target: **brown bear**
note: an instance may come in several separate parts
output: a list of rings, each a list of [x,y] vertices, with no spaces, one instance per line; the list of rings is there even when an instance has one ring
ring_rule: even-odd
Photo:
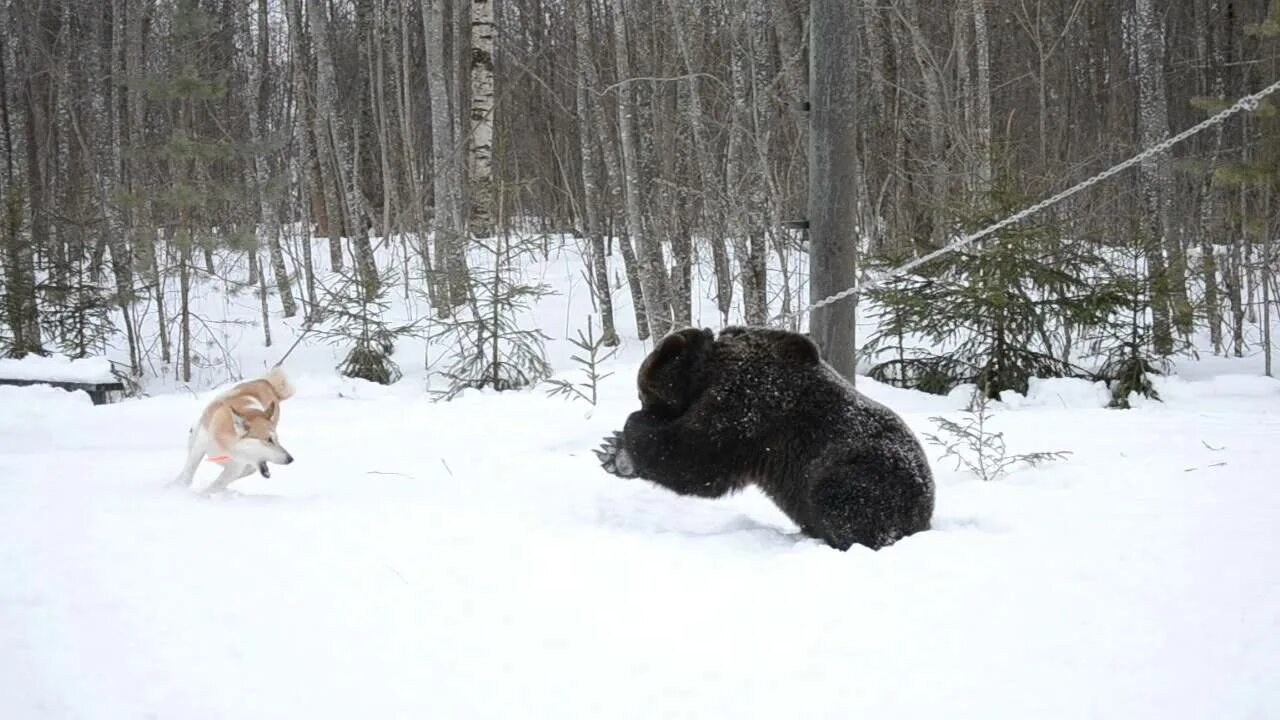
[[[597,453],[606,471],[624,478],[641,477],[683,495],[717,498],[753,484],[762,489],[805,533],[843,551],[857,543],[876,550],[929,527],[934,507],[934,481],[922,446],[896,413],[858,392],[821,359],[817,346],[803,334],[757,327],[729,327],[716,336],[709,330],[685,329],[667,335],[643,362],[637,377],[641,408],[629,416],[622,431],[608,438]]]

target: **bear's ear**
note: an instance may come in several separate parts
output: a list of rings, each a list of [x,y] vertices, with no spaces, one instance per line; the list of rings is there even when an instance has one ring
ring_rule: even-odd
[[[818,347],[814,341],[806,335],[788,332],[776,334],[772,341],[774,352],[785,361],[806,365],[815,365],[821,363],[821,355]]]
[[[688,344],[687,331],[672,332],[664,337],[643,361],[640,371],[641,376],[650,374],[658,368],[670,362],[684,352]]]
[[[643,361],[637,374],[637,383],[641,398],[649,397],[667,400],[664,396],[658,377],[658,373],[661,369],[677,359],[685,350],[688,344],[685,331],[671,333],[665,336]]]

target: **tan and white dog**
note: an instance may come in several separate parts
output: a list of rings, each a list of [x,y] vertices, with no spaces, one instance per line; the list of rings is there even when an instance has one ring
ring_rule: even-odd
[[[238,384],[212,401],[203,412],[198,423],[190,429],[187,461],[175,483],[190,487],[197,467],[207,454],[212,461],[223,463],[223,471],[203,492],[210,495],[226,489],[232,482],[258,471],[265,477],[271,477],[266,463],[289,464],[294,460],[291,454],[280,445],[276,430],[280,417],[280,403],[295,393],[282,368],[274,367],[262,378]]]

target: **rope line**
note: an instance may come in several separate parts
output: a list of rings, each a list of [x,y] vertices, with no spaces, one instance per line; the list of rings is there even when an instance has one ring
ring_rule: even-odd
[[[1260,91],[1243,97],[1226,109],[1140,153],[1067,189],[1034,204],[1016,213],[898,267],[877,278],[867,280],[794,311],[777,315],[771,321],[778,323],[835,303],[863,291],[877,287],[939,257],[957,250],[1063,201],[1074,195],[1156,155],[1166,152],[1175,146],[1245,110],[1256,111],[1264,98],[1280,90],[1280,80]]]

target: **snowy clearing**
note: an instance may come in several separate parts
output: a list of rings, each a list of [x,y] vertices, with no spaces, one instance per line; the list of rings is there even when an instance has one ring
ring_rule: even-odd
[[[193,391],[153,379],[153,397],[94,408],[82,392],[0,386],[0,712],[6,720],[162,718],[754,718],[1267,718],[1280,716],[1280,489],[1280,382],[1261,377],[1255,360],[1206,359],[1157,382],[1165,403],[1143,402],[1130,411],[1104,410],[1105,389],[1079,380],[1036,381],[1026,397],[1006,396],[993,421],[1015,452],[1070,450],[1070,459],[986,483],[939,463],[936,528],[881,551],[838,552],[804,537],[758,492],[707,502],[606,475],[590,451],[636,407],[634,374],[648,347],[636,340],[625,290],[615,298],[624,347],[609,365],[598,408],[545,396],[545,388],[503,394],[468,392],[451,403],[430,403],[423,362],[440,364],[440,348],[408,341],[396,349],[406,379],[388,388],[339,378],[333,371],[342,348],[305,342],[287,363],[300,394],[284,404],[280,437],[297,462],[234,484],[235,494],[210,500],[165,486],[182,466],[187,428],[214,393],[236,377],[260,374],[291,344],[297,321],[277,323],[270,349],[250,323],[219,323],[223,336],[205,339],[205,356],[227,364],[200,366]],[[591,312],[578,261],[555,255],[530,271],[561,291],[541,302],[535,320],[555,338],[571,337]],[[862,380],[859,387],[904,415],[918,435],[936,431],[930,416],[960,417],[964,392],[938,398]],[[202,284],[193,295],[200,312],[214,319],[256,317],[257,298]],[[581,379],[559,339],[546,348],[559,377]],[[694,322],[719,327],[714,303],[703,301]],[[200,487],[219,471],[207,462],[196,478]],[[412,317],[423,310],[402,302],[396,311]]]
[[[878,553],[856,547],[844,555],[801,536],[765,499],[752,493],[716,503],[689,499],[601,473],[588,449],[632,409],[633,359],[608,381],[596,411],[534,393],[468,394],[453,403],[429,403],[412,384],[384,388],[317,374],[295,377],[300,394],[285,404],[281,438],[298,459],[271,479],[246,478],[231,497],[208,500],[163,487],[182,463],[181,430],[200,411],[200,399],[178,394],[93,408],[83,395],[45,388],[0,388],[0,706],[8,718],[565,717],[1274,717],[1280,710],[1280,489],[1273,477],[1280,455],[1280,382],[1241,376],[1165,383],[1169,402],[1124,412],[1074,407],[1088,393],[1072,383],[1047,383],[997,420],[1014,450],[1069,449],[1072,459],[984,484],[939,465],[936,528]],[[932,431],[927,415],[956,409],[957,401],[876,387],[862,387],[904,413],[918,433]],[[206,465],[196,482],[208,482],[217,469]]]

